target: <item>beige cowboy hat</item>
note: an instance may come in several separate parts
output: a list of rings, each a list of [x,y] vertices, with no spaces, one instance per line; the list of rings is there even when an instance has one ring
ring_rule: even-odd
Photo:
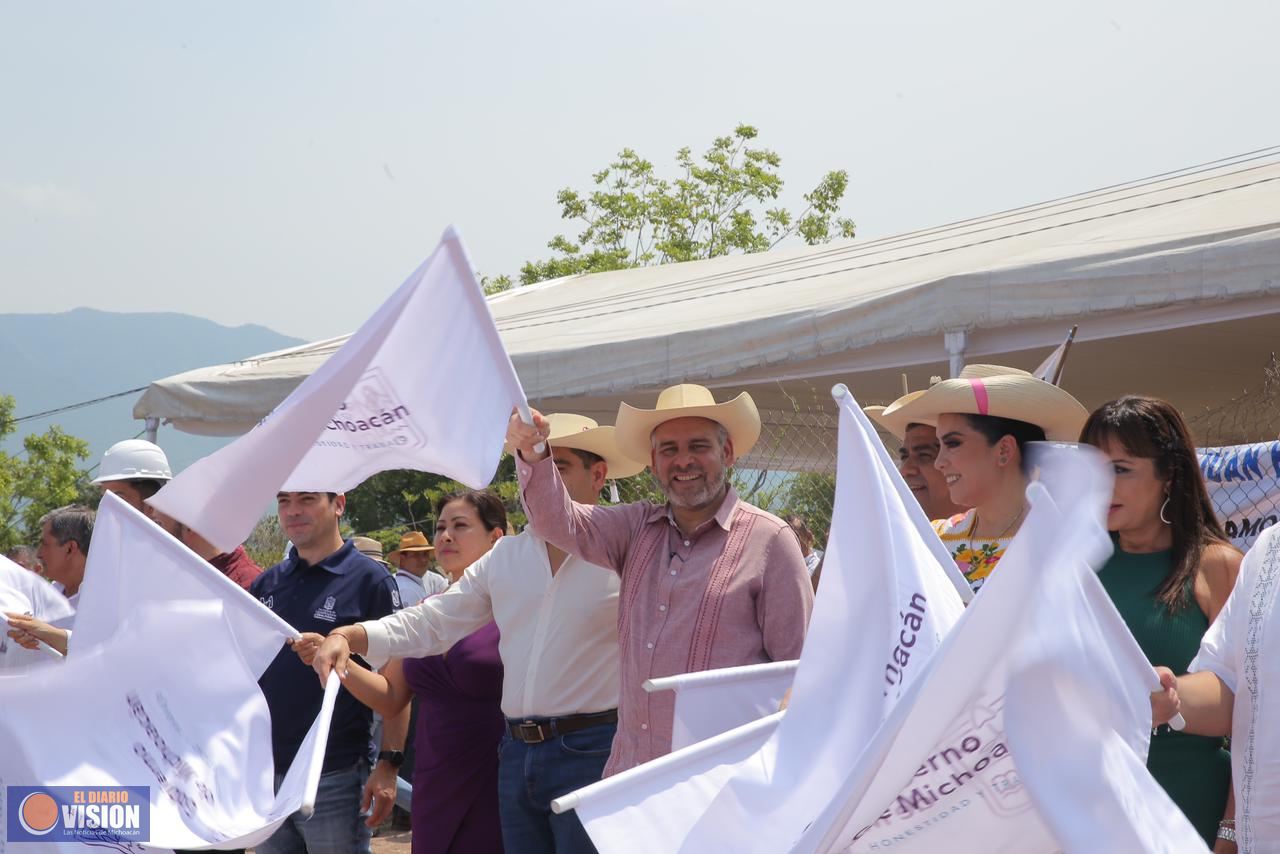
[[[1037,379],[1023,371],[1014,374],[962,377],[941,381],[900,407],[889,406],[881,415],[902,423],[924,423],[936,426],[938,417],[942,413],[978,414],[1013,419],[1041,427],[1050,441],[1076,442],[1089,412],[1071,395],[1053,384]]]
[[[372,538],[360,536],[352,537],[352,542],[356,549],[362,554],[386,566],[387,564],[383,557],[383,548],[380,542]]]
[[[662,423],[680,417],[698,417],[710,419],[725,427],[733,444],[735,455],[740,458],[746,455],[756,443],[761,431],[761,420],[756,406],[749,393],[743,392],[730,401],[717,404],[708,388],[694,384],[681,384],[662,390],[654,409],[649,410],[633,407],[624,402],[620,405],[617,421],[617,442],[624,453],[631,457],[651,458],[651,432]]]
[[[552,447],[582,450],[596,455],[605,460],[608,470],[608,478],[616,480],[634,476],[646,468],[648,455],[635,459],[620,450],[616,441],[615,428],[611,426],[601,426],[594,420],[588,417],[564,413],[553,413],[546,416],[550,430],[548,441]]]
[[[863,408],[867,416],[900,441],[904,440],[907,427],[912,423],[923,423],[933,427],[933,421],[902,418],[900,412],[905,405],[919,398],[927,390],[921,390],[905,394],[887,406],[868,406]],[[998,375],[1033,376],[1029,373],[1015,368],[996,365],[972,364],[964,367],[959,375],[960,379],[984,378]],[[937,385],[942,379],[933,377],[929,386]]]
[[[388,554],[388,559],[396,561],[398,566],[400,555],[405,552],[427,552],[434,551],[434,547],[429,542],[424,534],[419,531],[409,531],[402,535],[398,548]]]

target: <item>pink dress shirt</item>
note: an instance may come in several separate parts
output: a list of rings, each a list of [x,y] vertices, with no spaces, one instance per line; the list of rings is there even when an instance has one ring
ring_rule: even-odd
[[[589,562],[618,571],[621,577],[618,623],[621,677],[618,728],[605,777],[670,752],[674,703],[673,692],[646,693],[642,686],[647,679],[703,670],[799,658],[813,601],[812,586],[797,538],[782,520],[739,499],[731,487],[717,514],[686,538],[675,524],[668,506],[643,502],[611,507],[577,504],[568,497],[551,458],[533,465],[517,457],[522,500],[532,527],[539,537]]]

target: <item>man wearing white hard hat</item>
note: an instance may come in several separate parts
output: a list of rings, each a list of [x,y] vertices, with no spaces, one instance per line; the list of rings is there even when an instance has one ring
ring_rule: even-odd
[[[112,491],[136,509],[154,518],[154,512],[145,502],[155,494],[172,476],[171,468],[164,452],[157,444],[141,439],[130,439],[115,443],[105,452],[99,465],[98,475],[92,482],[97,485],[105,492]]]
[[[364,674],[345,665],[351,652],[383,658],[439,655],[463,637],[493,621],[500,631],[499,650],[504,669],[502,708],[509,724],[499,752],[499,804],[504,848],[510,854],[564,854],[595,851],[575,813],[553,814],[551,800],[601,779],[616,729],[619,688],[619,653],[617,640],[619,580],[617,574],[561,551],[530,528],[518,535],[503,537],[446,591],[383,619],[335,629],[319,650],[314,665],[323,682],[332,666],[348,673],[344,685],[361,700]],[[645,463],[625,456],[617,447],[614,429],[578,415],[548,415],[551,460],[573,501],[595,506],[607,478],[625,478],[643,471]]]
[[[648,679],[689,672],[799,658],[814,597],[810,577],[795,533],[780,519],[739,499],[728,479],[729,468],[755,445],[762,429],[759,414],[749,393],[718,404],[706,387],[685,384],[663,390],[653,410],[621,404],[615,432],[620,450],[631,458],[648,458],[656,480],[668,499],[665,504],[642,502],[602,508],[572,500],[553,461],[540,445],[550,434],[551,424],[535,411],[532,426],[514,416],[508,428],[508,444],[515,448],[522,500],[533,528],[550,543],[621,574],[618,635],[621,654],[621,689],[618,732],[605,776],[670,753],[675,699],[670,692],[646,693],[642,685]]]

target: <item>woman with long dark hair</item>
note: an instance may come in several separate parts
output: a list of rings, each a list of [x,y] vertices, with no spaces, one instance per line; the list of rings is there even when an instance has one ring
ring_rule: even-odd
[[[1199,649],[1201,639],[1232,591],[1243,555],[1229,543],[1210,502],[1189,431],[1177,410],[1165,401],[1150,397],[1127,396],[1108,402],[1090,415],[1079,440],[1099,448],[1111,460],[1116,480],[1107,520],[1116,550],[1098,575],[1149,660],[1183,674]],[[1183,734],[1162,726],[1153,735],[1147,764],[1151,772],[1210,845],[1216,845],[1219,826],[1230,827],[1235,806],[1230,801],[1230,758],[1220,739]],[[1217,851],[1232,851],[1231,843],[1221,842]]]

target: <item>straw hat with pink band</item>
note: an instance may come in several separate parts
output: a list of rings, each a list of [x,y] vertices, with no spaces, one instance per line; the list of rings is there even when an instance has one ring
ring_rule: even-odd
[[[907,427],[912,423],[920,423],[935,426],[936,418],[928,420],[914,418],[908,419],[901,417],[901,410],[909,403],[920,398],[928,389],[907,393],[887,406],[868,406],[863,408],[868,417],[900,441],[904,440]],[[1031,377],[1029,373],[1018,369],[999,365],[974,364],[963,367],[958,379],[986,378],[1001,375],[1024,376]],[[931,379],[930,387],[937,385],[942,381],[938,376]]]
[[[1035,378],[1024,372],[962,377],[941,381],[905,403],[897,401],[880,414],[880,419],[889,419],[895,424],[922,423],[936,426],[939,415],[946,413],[992,416],[1025,422],[1042,428],[1050,441],[1076,442],[1089,413],[1072,395],[1054,385]]]

